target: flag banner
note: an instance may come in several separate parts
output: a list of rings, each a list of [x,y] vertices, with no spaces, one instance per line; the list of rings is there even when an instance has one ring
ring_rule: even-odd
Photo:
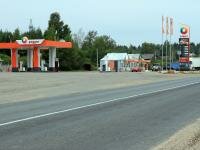
[[[167,16],[166,21],[166,35],[169,35],[169,18]]]
[[[162,17],[162,34],[165,34],[164,24],[164,20],[165,20],[163,15]]]
[[[174,23],[173,18],[170,18],[170,35],[173,35],[174,33]]]

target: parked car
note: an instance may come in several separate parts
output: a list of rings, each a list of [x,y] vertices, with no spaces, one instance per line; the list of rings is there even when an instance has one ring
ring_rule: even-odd
[[[171,66],[171,70],[174,70],[179,71],[180,69],[180,63],[178,62],[174,62],[176,63],[172,63]],[[170,64],[167,64],[167,70],[170,70]],[[163,70],[166,70],[166,66],[164,64]]]
[[[160,71],[161,70],[161,66],[158,64],[153,64],[151,70],[154,71]]]
[[[131,71],[134,72],[141,72],[142,71],[141,67],[140,67],[136,66],[138,67],[133,67]]]
[[[190,64],[188,63],[180,63],[180,71],[189,71],[190,69]]]
[[[171,65],[171,69],[174,70],[179,71],[180,69],[180,63],[178,62],[173,63]]]

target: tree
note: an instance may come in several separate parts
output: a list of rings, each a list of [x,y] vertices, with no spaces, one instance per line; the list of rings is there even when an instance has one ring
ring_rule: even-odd
[[[71,31],[68,25],[64,25],[62,28],[63,29],[59,32],[58,33],[59,39],[64,39],[66,41],[72,41],[72,38]]]
[[[44,34],[44,38],[48,40],[56,40],[56,33],[55,35],[56,31],[52,26],[51,28],[47,28],[49,29],[45,31]]]
[[[12,32],[6,31],[4,31],[0,30],[0,42],[12,42],[13,36]],[[5,54],[9,56],[10,56],[10,51],[6,50],[0,50],[1,55],[2,54]]]
[[[83,42],[82,50],[88,51],[89,50],[93,49],[94,47],[94,42],[97,35],[98,34],[97,31],[89,31]]]
[[[1,42],[12,42],[13,36],[13,34],[12,33],[8,31],[4,31],[4,33],[1,29],[0,34],[0,38]]]
[[[42,30],[39,28],[38,27],[35,31],[35,36],[36,34],[35,38],[38,39],[43,39],[44,38],[43,35]]]
[[[70,28],[69,27],[69,26],[62,21],[59,13],[57,12],[55,12],[51,14],[50,17],[48,24],[48,28],[45,32],[44,35],[45,39],[52,40],[58,40],[56,41],[62,40],[69,41],[73,42]],[[61,50],[57,51],[57,55],[59,59],[60,63],[60,66],[61,70],[75,70],[80,68],[78,65],[79,60],[76,59],[79,59],[79,54],[78,49],[74,48],[71,49],[59,49]]]
[[[129,53],[129,47],[125,45],[117,45],[114,50],[114,52],[124,53],[125,52]]]
[[[11,57],[5,54],[0,54],[0,57],[2,61],[3,59],[3,64],[7,65],[10,64],[11,60]]]
[[[93,64],[96,64],[96,54],[97,56],[96,52],[98,49],[98,54],[100,59],[101,58],[107,54],[108,53],[114,50],[115,50],[116,46],[116,42],[110,37],[106,35],[102,35],[104,36],[97,36],[94,41],[94,47],[92,51],[91,52],[91,57],[90,57]]]
[[[144,54],[154,54],[156,49],[156,45],[152,43],[148,43],[146,42],[142,44],[141,49],[141,53]]]
[[[131,44],[128,49],[128,51],[131,55],[131,53],[134,54],[138,54],[139,52],[136,46],[134,46]]]
[[[85,38],[85,34],[82,29],[79,29],[78,33],[74,34],[73,35],[73,39],[74,43],[78,48],[82,48],[84,39]]]
[[[96,66],[97,52],[98,49],[99,59],[103,57],[106,53],[113,51],[116,47],[116,43],[111,37],[106,35],[98,36],[97,35],[97,31],[89,31],[87,35],[83,41],[82,50],[84,51],[85,55],[89,61],[88,63],[92,66]]]
[[[50,19],[48,24],[48,28],[45,32],[44,35],[46,39],[53,40],[62,40],[71,41],[72,39],[71,35],[71,31],[68,25],[66,23],[65,25],[63,21],[61,21],[61,19],[60,14],[57,12],[55,12],[50,15]]]
[[[196,48],[194,52],[196,56],[199,56],[200,54],[200,44],[198,44],[197,43]]]
[[[13,39],[11,40],[15,41],[21,39],[20,30],[18,28],[14,30],[16,31],[13,32]]]
[[[196,51],[196,47],[195,43],[191,42],[190,45],[190,52],[192,53]]]
[[[43,39],[43,37],[44,39],[43,34],[40,28],[38,26],[37,30],[33,25],[32,22],[32,18],[30,21],[29,27],[29,31],[23,33],[22,35],[23,36],[21,37],[26,36],[30,39]]]

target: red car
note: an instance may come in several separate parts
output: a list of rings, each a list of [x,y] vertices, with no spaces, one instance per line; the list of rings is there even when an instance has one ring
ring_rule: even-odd
[[[131,71],[134,72],[141,72],[143,70],[139,67],[134,67],[134,69],[133,67]]]

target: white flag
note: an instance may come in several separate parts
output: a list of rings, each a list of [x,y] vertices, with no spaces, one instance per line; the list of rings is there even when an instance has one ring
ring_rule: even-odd
[[[162,34],[165,34],[164,23],[164,16],[162,16]]]
[[[169,35],[169,18],[167,16],[166,21],[166,35]]]
[[[173,35],[174,33],[174,23],[173,18],[170,18],[170,35]]]

